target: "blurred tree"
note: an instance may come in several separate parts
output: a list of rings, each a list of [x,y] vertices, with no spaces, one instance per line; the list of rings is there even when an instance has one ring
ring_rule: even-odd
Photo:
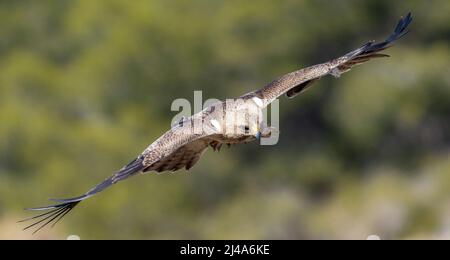
[[[383,238],[448,238],[450,227],[449,189],[450,105],[450,1],[425,1],[257,1],[147,1],[103,0],[47,1],[0,1],[0,204],[0,238],[29,238],[14,221],[24,216],[21,208],[42,203],[44,198],[77,195],[121,167],[167,129],[175,112],[169,111],[172,100],[182,97],[193,100],[193,90],[202,90],[204,98],[226,98],[240,95],[260,87],[286,72],[336,57],[372,39],[384,37],[402,14],[412,10],[414,17],[411,33],[394,48],[387,51],[394,57],[358,67],[338,80],[325,79],[297,99],[281,101],[281,139],[278,145],[271,147],[252,145],[224,150],[220,155],[211,152],[188,174],[147,175],[132,179],[90,201],[73,213],[58,229],[45,231],[36,238],[64,238],[69,234],[78,234],[82,239],[93,238],[364,238],[374,233]]]

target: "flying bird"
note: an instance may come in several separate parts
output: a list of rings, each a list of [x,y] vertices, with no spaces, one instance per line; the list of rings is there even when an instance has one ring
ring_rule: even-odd
[[[262,110],[285,93],[287,97],[292,98],[303,92],[322,77],[331,75],[337,78],[355,66],[368,61],[373,58],[390,57],[380,52],[392,46],[393,42],[401,38],[408,33],[407,27],[412,22],[412,16],[409,12],[405,17],[401,18],[393,32],[388,38],[381,42],[370,41],[359,48],[333,60],[289,73],[277,79],[260,89],[230,100],[219,102],[188,118],[183,118],[147,148],[131,162],[102,182],[81,196],[68,199],[50,199],[57,204],[49,206],[27,209],[33,211],[42,211],[45,212],[22,221],[35,221],[23,229],[35,228],[33,234],[49,224],[55,225],[78,204],[104,190],[114,184],[140,173],[153,172],[159,173],[169,171],[175,172],[183,168],[189,170],[196,164],[208,147],[218,150],[224,145],[245,143],[271,136],[277,129],[267,126],[262,119]]]

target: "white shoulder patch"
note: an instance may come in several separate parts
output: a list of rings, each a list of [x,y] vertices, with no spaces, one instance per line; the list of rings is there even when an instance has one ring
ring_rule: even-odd
[[[221,132],[222,130],[222,128],[220,124],[217,120],[213,119],[211,120],[210,121],[210,122],[214,127],[217,131]]]
[[[340,77],[342,73],[341,72],[338,68],[333,68],[330,72],[330,74],[336,78],[339,78]]]
[[[263,100],[257,97],[253,97],[252,99],[257,106],[261,108],[264,106]]]

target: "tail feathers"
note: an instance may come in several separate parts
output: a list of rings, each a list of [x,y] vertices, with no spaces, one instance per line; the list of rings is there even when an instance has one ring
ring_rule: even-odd
[[[132,176],[143,169],[143,157],[142,155],[128,164],[115,174],[98,185],[83,195],[78,197],[67,199],[49,199],[59,204],[42,207],[31,208],[25,209],[31,211],[47,211],[47,212],[19,221],[21,222],[36,221],[22,230],[26,230],[36,226],[39,227],[32,233],[34,234],[49,224],[53,227],[55,225],[76,206],[82,201],[87,199],[102,191],[117,182]]]

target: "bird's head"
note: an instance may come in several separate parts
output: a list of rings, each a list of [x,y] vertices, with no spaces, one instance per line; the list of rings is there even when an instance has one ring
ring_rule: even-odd
[[[234,111],[228,114],[228,117],[225,124],[226,126],[225,135],[227,138],[239,140],[244,141],[248,141],[260,138],[261,134],[261,119],[262,115],[257,111],[256,112],[243,109],[243,110]]]
[[[259,139],[261,136],[261,130],[259,122],[248,122],[239,125],[240,130],[237,134],[240,136],[244,137],[248,137],[250,139]]]

